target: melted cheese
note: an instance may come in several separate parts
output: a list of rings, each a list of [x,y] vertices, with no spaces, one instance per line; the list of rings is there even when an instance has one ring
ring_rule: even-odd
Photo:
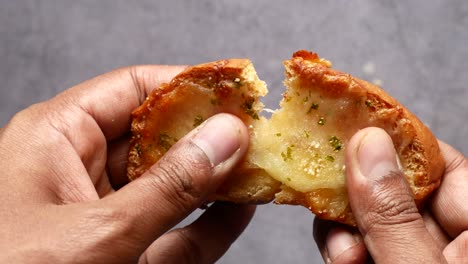
[[[337,189],[345,187],[345,153],[346,145],[350,138],[359,128],[357,124],[362,125],[362,117],[369,114],[365,102],[358,102],[345,98],[326,98],[309,88],[289,90],[282,103],[282,108],[274,113],[270,120],[262,119],[254,124],[251,149],[249,155],[251,163],[266,170],[272,177],[295,190],[304,193],[319,189]],[[348,113],[353,113],[352,118]],[[358,123],[356,119],[361,119]]]

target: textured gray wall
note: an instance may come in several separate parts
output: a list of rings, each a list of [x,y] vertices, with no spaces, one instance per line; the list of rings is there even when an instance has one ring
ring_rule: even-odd
[[[260,76],[269,83],[270,95],[265,101],[268,107],[275,108],[282,92],[281,82],[283,77],[281,60],[287,58],[297,49],[310,49],[333,61],[336,68],[368,80],[380,79],[385,89],[422,119],[437,136],[468,154],[468,87],[468,2],[464,0],[450,1],[439,0],[397,1],[292,1],[269,0],[253,1],[128,1],[124,0],[76,1],[42,0],[16,1],[0,0],[0,78],[1,82],[0,113],[0,125],[4,125],[14,113],[31,104],[48,98],[72,85],[117,67],[133,64],[194,64],[227,57],[247,57],[253,60]],[[255,218],[245,233],[223,258],[220,263],[321,263],[312,238],[312,216],[303,208],[266,205],[259,207]]]

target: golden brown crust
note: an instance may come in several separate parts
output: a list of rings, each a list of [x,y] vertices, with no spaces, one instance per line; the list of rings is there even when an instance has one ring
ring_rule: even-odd
[[[265,119],[257,120],[261,105],[257,98],[266,94],[266,89],[256,76],[250,61],[241,59],[232,59],[203,64],[189,68],[174,78],[169,84],[165,84],[153,91],[146,101],[132,113],[133,120],[132,127],[133,136],[129,152],[128,175],[131,180],[137,178],[161,157],[171,145],[193,128],[192,123],[201,115],[203,119],[220,112],[228,112],[239,116],[255,132]],[[285,61],[287,91],[284,95],[283,105],[291,99],[292,93],[313,90],[330,102],[344,100],[355,102],[349,105],[347,111],[336,111],[334,118],[337,122],[331,124],[334,130],[341,131],[344,136],[343,145],[359,129],[369,126],[382,127],[391,136],[400,159],[402,167],[415,196],[416,203],[420,205],[439,184],[444,167],[444,161],[439,151],[437,141],[426,126],[404,107],[378,87],[367,82],[330,68],[331,63],[307,51],[299,51],[294,54],[292,59]],[[350,225],[355,225],[344,185],[337,188],[318,188],[305,192],[296,191],[286,182],[282,182],[268,173],[268,168],[262,168],[256,163],[251,152],[257,147],[251,140],[251,147],[245,159],[222,186],[208,199],[230,201],[240,203],[265,203],[275,199],[275,203],[301,205],[307,207],[320,218],[332,220]],[[361,114],[350,116],[349,112]],[[296,118],[302,118],[299,112]]]

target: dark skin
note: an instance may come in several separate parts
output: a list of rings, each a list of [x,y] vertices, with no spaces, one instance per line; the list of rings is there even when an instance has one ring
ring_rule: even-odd
[[[248,130],[240,120],[228,114],[215,115],[179,141],[164,157],[139,179],[127,184],[125,168],[129,141],[130,114],[158,84],[169,81],[184,66],[135,66],[121,69],[102,75],[71,88],[48,101],[34,105],[16,114],[8,124],[0,130],[0,165],[2,169],[0,192],[0,251],[0,263],[53,263],[57,262],[86,263],[212,263],[219,259],[248,224],[255,210],[254,206],[215,203],[194,223],[186,227],[167,232],[199,206],[228,177],[229,172],[242,157],[248,146]],[[335,263],[362,263],[369,252],[377,263],[417,262],[430,261],[461,263],[467,252],[467,209],[466,205],[467,161],[462,155],[443,143],[441,147],[447,163],[447,169],[440,187],[422,216],[417,212],[401,175],[395,172],[394,149],[380,129],[368,128],[354,136],[347,148],[347,180],[350,201],[360,229],[355,230],[332,223],[316,220],[315,237],[324,258]],[[382,210],[389,198],[402,206],[397,210]],[[365,151],[376,148],[382,152]],[[363,147],[363,141],[371,144]],[[370,160],[366,165],[361,160]]]
[[[235,205],[219,203],[212,206],[194,223],[186,227],[165,233],[202,204],[209,193],[214,191],[225,178],[229,171],[242,156],[248,145],[248,132],[242,122],[234,116],[224,114],[216,116],[182,139],[147,174],[116,191],[110,183],[122,184],[126,178],[125,166],[129,139],[130,114],[158,84],[168,81],[185,67],[179,66],[140,66],[116,70],[75,86],[46,102],[34,105],[18,113],[2,130],[0,136],[0,163],[3,170],[0,188],[0,230],[1,263],[35,262],[40,263],[136,263],[212,263],[222,256],[247,225],[255,210],[253,206]],[[220,134],[224,136],[222,143],[216,136]]]
[[[314,237],[325,261],[329,263],[346,264],[370,262],[381,263],[468,263],[468,209],[467,205],[468,161],[462,154],[443,142],[438,142],[447,165],[440,187],[429,200],[421,215],[414,202],[409,187],[402,174],[398,172],[393,146],[390,139],[383,130],[368,128],[357,133],[348,145],[347,154],[347,186],[350,203],[358,225],[357,229],[318,219],[314,223]]]

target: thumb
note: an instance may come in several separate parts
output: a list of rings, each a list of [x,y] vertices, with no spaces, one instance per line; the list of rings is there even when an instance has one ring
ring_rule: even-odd
[[[347,151],[347,189],[351,207],[367,248],[376,263],[439,263],[445,262],[440,249],[436,245],[428,232],[415,204],[412,192],[404,175],[399,169],[395,150],[391,138],[384,130],[376,128],[367,128],[358,132],[349,143]]]
[[[236,117],[228,114],[219,114],[209,119],[174,145],[166,154],[141,177],[125,186],[113,194],[103,199],[104,205],[113,209],[119,215],[123,215],[126,222],[123,226],[127,228],[123,233],[130,234],[140,245],[145,248],[158,237],[182,220],[205,201],[206,196],[220,185],[228,173],[243,156],[248,146],[248,131],[242,121]]]

